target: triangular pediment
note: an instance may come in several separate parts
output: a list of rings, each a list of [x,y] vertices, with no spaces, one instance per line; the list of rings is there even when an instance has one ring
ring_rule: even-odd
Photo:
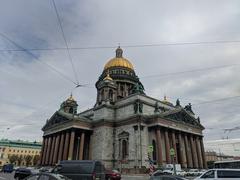
[[[118,136],[120,138],[128,138],[129,137],[129,133],[125,131],[121,132]]]
[[[169,119],[171,119],[177,121],[181,121],[185,123],[191,124],[197,126],[201,126],[200,122],[193,116],[189,114],[186,110],[182,109],[178,109],[178,110],[169,111],[163,114],[163,117]]]
[[[62,115],[57,111],[51,116],[51,118],[47,120],[45,125],[44,125],[43,129],[53,126],[53,125],[68,121],[69,121],[69,118],[66,117]]]

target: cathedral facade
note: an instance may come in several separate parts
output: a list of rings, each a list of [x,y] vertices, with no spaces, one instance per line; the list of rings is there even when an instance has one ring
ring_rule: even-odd
[[[71,95],[68,99],[61,104],[60,109],[56,111],[43,127],[43,145],[41,159],[41,165],[54,165],[61,160],[101,160],[107,168],[120,168],[128,170],[148,167],[149,163],[149,156],[156,165],[162,166],[165,164],[170,164],[174,161],[179,164],[184,168],[207,168],[204,151],[203,138],[202,132],[204,128],[200,123],[200,119],[195,117],[190,104],[183,107],[178,99],[175,105],[165,100],[160,100],[147,96],[144,91],[144,87],[136,74],[133,66],[130,61],[124,58],[122,49],[119,47],[116,51],[116,56],[107,62],[102,73],[96,83],[97,95],[96,102],[94,107],[78,114],[77,109],[78,104]],[[170,149],[174,149],[175,154],[173,158],[170,154]]]

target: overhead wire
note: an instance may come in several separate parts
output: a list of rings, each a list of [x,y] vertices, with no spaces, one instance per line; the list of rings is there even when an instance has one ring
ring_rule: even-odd
[[[77,87],[73,87],[69,92],[69,89],[67,93],[65,92],[56,98],[54,98],[54,99],[50,101],[38,108],[28,115],[23,117],[23,118],[17,120],[20,121],[18,120],[23,120],[27,119],[33,115],[35,113],[39,111],[45,109],[43,108],[49,107],[49,105],[55,102],[55,101],[60,99],[64,97],[68,94],[69,96],[76,88]],[[39,126],[38,124],[34,123],[21,123],[21,125],[28,126],[35,125]],[[9,128],[8,129],[8,130],[12,128],[12,126],[10,125],[2,125]]]
[[[221,101],[230,100],[231,99],[240,98],[240,95],[238,95],[234,96],[228,97],[216,99],[208,101],[204,101],[199,103],[193,104],[191,105],[196,106],[206,104],[213,103]]]
[[[40,61],[39,58],[28,50],[23,47],[14,41],[4,34],[0,32],[0,36],[1,36],[6,39],[18,48],[19,48],[23,51],[30,56],[32,56],[34,60],[45,65],[50,69],[61,76],[63,78],[66,80],[67,80],[75,84],[75,85],[79,85],[76,83],[70,78],[66,75],[61,72],[52,66],[47,63],[43,61]]]
[[[58,22],[61,32],[63,38],[65,43],[66,49],[67,47],[67,52],[72,68],[77,84],[79,85],[79,83],[77,73],[74,67],[72,56],[71,56],[68,44],[66,38],[62,25],[58,11],[56,5],[55,0],[52,0],[52,1],[54,8],[57,18]]]
[[[139,78],[147,78],[160,77],[169,76],[181,74],[196,72],[211,70],[216,69],[226,68],[236,66],[240,66],[240,64],[228,64],[230,65],[225,65],[215,66],[202,68],[190,70],[176,72],[166,73],[151,75],[143,76]]]
[[[208,41],[190,42],[185,42],[167,43],[163,43],[141,44],[125,45],[121,45],[122,48],[137,48],[152,47],[171,46],[176,46],[195,45],[205,45],[224,44],[236,44],[240,43],[240,40],[221,40],[217,41]],[[63,50],[85,50],[104,49],[112,49],[117,47],[115,46],[96,46],[70,47],[69,46],[65,48],[64,47],[48,48],[30,48],[26,50],[33,51],[46,51]],[[0,49],[0,51],[20,51],[22,50],[16,49]]]

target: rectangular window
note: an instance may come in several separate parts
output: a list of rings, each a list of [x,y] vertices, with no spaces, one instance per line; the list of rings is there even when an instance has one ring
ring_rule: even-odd
[[[218,170],[217,173],[218,178],[238,178],[239,180],[240,176],[240,171],[225,170]]]

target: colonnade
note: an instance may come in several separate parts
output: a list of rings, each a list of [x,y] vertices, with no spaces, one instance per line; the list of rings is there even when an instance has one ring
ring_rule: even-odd
[[[170,154],[170,148],[174,148],[175,152],[175,162],[179,164],[184,168],[198,168],[200,169],[207,168],[204,149],[202,136],[197,135],[171,129],[165,128],[157,128],[155,129],[156,141],[156,145],[157,163],[160,165],[167,163],[165,164],[171,164],[172,160]],[[165,154],[163,159],[163,157],[163,148],[165,148]],[[163,147],[163,144],[165,144],[165,147]]]
[[[86,139],[86,132],[82,130],[78,129],[69,129],[71,130],[67,130],[59,132],[49,135],[43,137],[43,141],[41,154],[40,163],[42,165],[54,165],[60,161],[61,160],[78,160],[89,159],[90,148],[89,144],[90,140],[88,136]],[[88,152],[83,152],[86,151]]]

